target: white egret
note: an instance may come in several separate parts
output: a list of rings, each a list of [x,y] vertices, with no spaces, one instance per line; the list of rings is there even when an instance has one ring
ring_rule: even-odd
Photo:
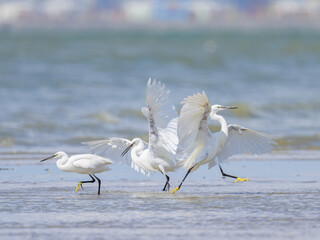
[[[105,140],[92,141],[84,143],[88,145],[90,149],[94,151],[98,154],[106,154],[114,159],[131,165],[132,168],[141,173],[148,176],[153,172],[161,172],[166,178],[166,182],[163,188],[163,191],[171,189],[170,188],[168,172],[175,170],[177,166],[175,158],[176,150],[178,144],[177,129],[177,120],[178,120],[174,105],[168,100],[170,91],[165,89],[165,85],[160,82],[152,81],[149,79],[146,89],[146,102],[147,106],[142,108],[142,112],[149,122],[149,144],[138,138],[134,138],[132,141],[121,138],[112,138]],[[131,150],[130,155],[125,154]],[[119,159],[120,155],[123,156]]]
[[[69,158],[65,152],[59,151],[53,155],[40,161],[41,162],[54,158],[58,158],[56,164],[59,169],[66,172],[73,172],[81,174],[87,174],[91,177],[92,181],[80,181],[77,186],[75,192],[77,192],[81,186],[82,190],[83,188],[82,183],[94,183],[96,178],[98,182],[98,195],[100,192],[101,180],[95,176],[95,173],[100,173],[111,169],[107,165],[114,163],[110,159],[101,157],[93,154],[84,154],[74,155]]]
[[[175,193],[179,189],[190,172],[194,171],[204,164],[208,163],[209,169],[218,164],[221,172],[224,177],[229,177],[234,178],[238,181],[248,181],[248,178],[241,178],[224,173],[221,167],[220,163],[224,160],[236,154],[248,153],[257,154],[262,154],[270,152],[272,148],[272,144],[277,145],[272,139],[264,134],[236,125],[228,125],[223,117],[216,112],[227,109],[237,109],[233,106],[227,107],[216,105],[211,106],[204,91],[201,93],[195,94],[184,99],[183,104],[178,121],[178,130],[179,144],[177,158],[182,166],[188,170],[179,186],[171,190],[171,193]],[[213,134],[208,127],[208,116],[213,120],[218,121],[221,126],[221,130]]]

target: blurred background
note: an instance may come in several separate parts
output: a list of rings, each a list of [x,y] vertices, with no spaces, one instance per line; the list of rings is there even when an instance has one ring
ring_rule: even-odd
[[[319,28],[320,21],[320,0],[314,0],[204,0],[0,0],[0,25],[3,28],[38,28],[64,27],[80,28],[87,27],[100,28],[110,27],[114,28],[119,27],[128,27],[128,25],[139,24],[153,28],[155,25],[168,27],[172,25],[181,25],[181,27],[188,28],[193,25],[210,27],[230,27],[239,26],[243,27],[262,26],[284,27],[291,26],[298,26]]]
[[[145,104],[145,87],[149,77],[162,81],[171,91],[171,99],[179,111],[181,107],[180,102],[184,97],[205,90],[212,104],[235,105],[240,106],[237,111],[223,113],[229,123],[233,123],[264,132],[276,138],[279,144],[278,150],[318,150],[320,142],[320,0],[257,0],[216,0],[212,1],[180,0],[134,0],[0,0],[0,152],[4,154],[54,152],[58,150],[73,152],[86,152],[80,142],[116,136],[130,138],[137,137],[147,138],[148,125],[140,110]],[[211,128],[216,129],[213,121]]]

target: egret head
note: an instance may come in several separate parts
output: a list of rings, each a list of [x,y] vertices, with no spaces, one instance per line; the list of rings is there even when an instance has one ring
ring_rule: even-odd
[[[51,159],[56,158],[62,157],[66,155],[67,154],[61,151],[60,151],[56,153],[55,154],[40,161],[41,162]]]
[[[211,111],[212,113],[216,113],[222,110],[231,109],[236,109],[239,107],[233,106],[224,106],[216,104],[216,105],[211,106]]]
[[[134,139],[133,139],[130,145],[123,151],[121,155],[122,157],[125,156],[126,153],[131,150],[132,147],[136,144],[137,140],[137,138],[136,138]]]

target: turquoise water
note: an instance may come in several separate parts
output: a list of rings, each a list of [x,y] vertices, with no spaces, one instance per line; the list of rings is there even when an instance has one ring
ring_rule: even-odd
[[[0,239],[55,239],[59,237],[69,239],[103,239],[111,237],[115,239],[240,239],[315,239],[320,236],[319,216],[320,172],[320,101],[319,97],[320,81],[320,32],[306,31],[232,31],[195,30],[185,31],[100,31],[0,32]],[[273,153],[261,157],[251,156],[235,156],[232,161],[223,164],[224,172],[242,177],[249,177],[251,181],[233,184],[232,179],[222,179],[218,168],[208,171],[205,165],[190,175],[181,189],[174,195],[161,192],[164,182],[163,176],[155,174],[148,178],[135,172],[129,166],[113,165],[111,171],[97,175],[102,179],[101,196],[96,195],[97,186],[93,184],[84,185],[84,191],[74,192],[77,182],[88,177],[59,171],[52,160],[41,164],[39,160],[59,150],[65,151],[71,154],[87,152],[80,142],[117,136],[129,138],[138,137],[147,138],[148,125],[140,110],[145,103],[145,87],[149,76],[165,83],[171,91],[171,99],[179,110],[181,100],[188,95],[205,90],[211,102],[226,105],[238,105],[240,110],[223,113],[228,123],[233,123],[264,132],[274,137],[280,144]],[[170,174],[172,187],[177,186],[186,172],[182,170]]]

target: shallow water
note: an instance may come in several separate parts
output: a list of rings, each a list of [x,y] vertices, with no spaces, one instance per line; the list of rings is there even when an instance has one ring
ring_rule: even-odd
[[[267,31],[263,30],[247,31],[222,31],[202,30],[178,31],[102,31],[0,32],[0,239],[106,239],[151,239],[229,239],[233,238],[260,239],[315,239],[320,236],[319,225],[320,161],[320,105],[319,98],[320,80],[320,33],[316,31]],[[102,196],[96,195],[97,185],[84,185],[84,191],[74,192],[77,182],[87,178],[76,174],[60,172],[52,161],[40,164],[39,160],[59,150],[72,154],[87,152],[80,142],[117,136],[129,138],[138,137],[147,138],[148,126],[139,109],[145,104],[145,86],[149,76],[164,82],[171,91],[171,98],[177,109],[181,108],[180,101],[188,95],[205,90],[211,102],[226,105],[238,105],[240,110],[223,113],[229,123],[238,124],[264,132],[277,139],[279,146],[275,152],[260,157],[250,156],[237,156],[222,165],[226,173],[250,178],[249,182],[232,184],[232,179],[222,179],[217,167],[209,171],[203,166],[189,176],[181,190],[174,195],[161,192],[164,182],[163,176],[155,174],[148,178],[135,172],[129,166],[113,165],[111,171],[97,175],[102,179]],[[177,186],[186,172],[182,170],[170,174],[172,187]],[[217,129],[212,122],[211,129]]]
[[[97,196],[97,184],[84,184],[84,189],[75,194],[74,190],[78,180],[87,180],[88,176],[62,172],[57,169],[54,162],[40,163],[35,159],[37,155],[18,160],[9,159],[0,161],[1,166],[0,175],[0,210],[1,214],[0,225],[0,239],[55,239],[59,237],[70,239],[103,239],[111,237],[115,239],[130,239],[134,238],[145,239],[193,239],[197,238],[208,239],[234,238],[257,239],[316,239],[320,234],[320,205],[319,201],[320,187],[320,152],[307,151],[310,155],[300,152],[280,152],[265,156],[259,160],[254,157],[245,157],[241,160],[223,163],[224,172],[250,178],[250,182],[233,183],[231,179],[222,179],[217,167],[209,171],[204,167],[191,174],[179,191],[175,195],[160,191],[165,179],[159,174],[155,174],[148,178],[135,172],[127,166],[113,166],[112,171],[98,174],[102,181],[101,195]],[[170,174],[172,187],[177,186],[185,172],[181,170]],[[306,158],[299,159],[299,155]]]
[[[205,90],[211,102],[226,105],[230,104],[239,106],[239,110],[223,113],[229,123],[235,123],[264,132],[279,138],[284,138],[281,144],[295,148],[319,148],[320,116],[319,90],[320,86],[320,33],[316,31],[268,31],[264,30],[244,31],[191,30],[187,31],[111,31],[101,31],[1,32],[0,37],[0,135],[0,151],[52,151],[63,150],[83,151],[80,143],[83,141],[114,136],[130,137],[147,136],[148,126],[140,111],[141,107],[145,105],[145,85],[149,77],[155,78],[165,83],[171,91],[171,99],[179,111],[181,100],[187,96]]]

